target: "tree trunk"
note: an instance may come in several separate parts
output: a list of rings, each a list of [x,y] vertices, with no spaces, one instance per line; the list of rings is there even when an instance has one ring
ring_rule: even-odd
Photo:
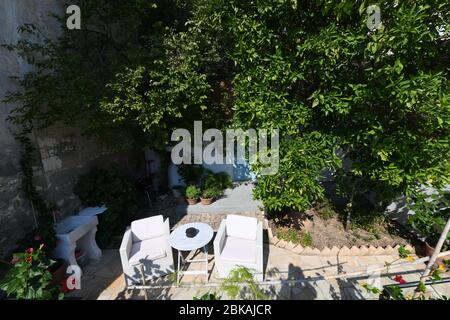
[[[345,230],[348,231],[350,227],[351,221],[352,208],[354,196],[355,186],[356,182],[355,181],[352,185],[351,189],[349,202],[346,207],[347,214],[345,226]]]

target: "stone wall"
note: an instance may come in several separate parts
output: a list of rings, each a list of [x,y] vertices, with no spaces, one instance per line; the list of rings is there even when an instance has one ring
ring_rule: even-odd
[[[107,154],[97,143],[84,139],[76,129],[55,127],[33,133],[32,138],[37,148],[36,161],[34,169],[38,189],[45,199],[59,206],[64,214],[73,214],[79,205],[77,198],[72,193],[72,188],[79,174],[86,172],[94,165],[105,167],[116,164],[127,174],[132,176],[138,172],[144,161],[140,159],[141,154]],[[30,204],[20,189],[21,181],[20,159],[21,147],[14,137],[14,133],[19,130],[6,121],[8,115],[17,105],[0,104],[0,258],[5,256],[13,250],[16,241],[25,235],[35,224]],[[0,0],[0,44],[17,42],[23,36],[17,32],[17,28],[25,23],[33,23],[46,35],[54,37],[59,28],[54,19],[48,16],[48,12],[64,13],[63,1],[57,0]],[[18,86],[17,82],[11,79],[11,76],[22,76],[31,69],[24,61],[12,52],[0,48],[0,100],[4,99],[6,92],[17,90]]]

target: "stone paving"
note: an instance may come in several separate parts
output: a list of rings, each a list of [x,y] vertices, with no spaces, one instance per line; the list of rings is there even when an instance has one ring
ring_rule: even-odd
[[[356,275],[358,271],[367,272],[370,268],[383,267],[388,262],[399,261],[399,257],[395,255],[365,256],[309,256],[299,255],[285,249],[265,244],[266,283],[262,287],[270,299],[331,300],[377,299],[377,295],[369,294],[362,288],[361,283],[371,283],[370,275]],[[126,290],[122,274],[118,250],[105,250],[102,260],[95,265],[90,265],[85,268],[82,280],[82,289],[68,295],[72,298],[109,300],[124,299],[144,299],[144,294],[142,290]],[[147,290],[149,299],[185,299],[190,300],[207,292],[218,292],[224,299],[227,295],[220,291],[220,282],[215,275],[213,256],[211,255],[209,265],[210,277],[206,280],[204,276],[186,276],[182,278],[180,286],[174,285],[170,276],[150,284],[154,288]],[[426,265],[420,264],[393,269],[379,277],[379,285],[392,284],[396,282],[391,279],[397,274],[401,274],[406,281],[417,281]],[[436,286],[436,290],[443,294],[450,295],[450,284]],[[190,264],[189,271],[201,267],[201,264]],[[212,253],[212,245],[208,250]]]
[[[234,186],[234,188],[225,190],[224,195],[209,205],[203,205],[200,203],[193,205],[177,205],[176,210],[177,214],[194,214],[217,213],[225,213],[234,214],[244,212],[259,212],[263,206],[261,202],[253,199],[252,193],[254,188],[252,183],[241,183]]]
[[[309,255],[304,249],[301,254],[290,248],[283,248],[269,243],[269,234],[265,232],[264,256],[265,276],[265,283],[260,285],[270,299],[329,300],[347,300],[378,299],[378,295],[370,294],[360,285],[373,282],[379,286],[396,283],[392,278],[400,273],[406,281],[417,281],[425,268],[425,264],[410,265],[394,268],[378,276],[373,272],[368,271],[385,266],[386,262],[400,262],[399,258],[395,251],[383,251],[390,254],[360,255],[344,254],[330,250],[328,255]],[[72,292],[66,296],[73,299],[94,299],[107,300],[144,299],[144,290],[126,290],[118,248],[122,239],[118,239],[111,249],[104,250],[102,259],[98,263],[85,267],[81,283],[82,288]],[[172,276],[167,276],[147,285],[152,287],[146,291],[149,299],[159,300],[176,299],[190,300],[208,292],[216,292],[224,298],[228,298],[220,288],[221,280],[216,278],[212,244],[211,240],[209,247],[209,279],[202,276],[183,276],[179,285],[175,284]],[[169,217],[172,230],[180,225],[192,222],[202,222],[207,223],[217,230],[226,213],[217,213],[190,214],[176,213],[172,200],[169,198],[154,206],[152,215],[159,214]],[[450,297],[450,284],[428,286],[432,293],[438,292]],[[248,211],[237,214],[255,217],[263,222],[265,216],[259,211]],[[203,263],[189,264],[188,270],[194,270],[203,267]],[[198,253],[199,259],[204,253]]]

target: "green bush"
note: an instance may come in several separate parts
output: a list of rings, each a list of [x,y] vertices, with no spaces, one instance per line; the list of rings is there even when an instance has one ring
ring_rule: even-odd
[[[445,225],[450,216],[450,191],[446,190],[441,190],[428,196],[424,191],[419,191],[414,194],[411,200],[412,204],[408,207],[416,213],[409,216],[408,221],[411,226],[416,229],[426,237],[428,242],[432,247],[436,244]],[[447,241],[444,243],[443,250],[447,250],[450,246],[449,242],[450,236],[450,232],[447,236]]]
[[[199,187],[194,185],[191,185],[186,188],[186,197],[189,199],[196,199],[200,196],[201,192],[200,188]]]
[[[205,189],[202,193],[202,198],[207,199],[213,198],[217,198],[221,196],[223,191],[215,187],[213,187],[211,188]]]
[[[45,254],[42,252],[43,246],[41,246],[36,249],[32,247],[28,248],[27,250],[13,255],[12,267],[0,282],[0,289],[4,290],[8,296],[16,299],[37,300],[48,300],[56,298],[58,293],[57,287],[51,284],[52,276],[48,269],[52,266],[55,262],[47,258]],[[59,298],[63,297],[62,293]]]
[[[215,188],[222,190],[233,187],[233,184],[229,175],[225,172],[214,173],[211,171],[207,171],[203,177],[202,180],[202,184],[204,188],[204,189]]]
[[[300,244],[303,246],[308,247],[312,247],[313,245],[313,240],[311,234],[307,231],[302,231],[300,234]]]
[[[97,239],[99,246],[103,248],[107,246],[111,237],[116,230],[122,230],[130,223],[137,212],[138,206],[136,196],[136,189],[133,184],[121,175],[116,169],[108,170],[93,168],[89,173],[80,176],[77,183],[74,188],[74,194],[78,196],[84,206],[98,206],[105,205],[108,210],[103,214],[99,216],[100,221],[97,234]]]
[[[224,279],[221,285],[221,290],[227,294],[228,298],[234,300],[238,299],[247,300],[265,300],[269,298],[267,296],[254,278],[254,277],[250,270],[244,267],[240,266],[230,271],[228,276]]]
[[[281,228],[277,230],[277,237],[283,240],[294,243],[295,244],[300,244],[305,247],[312,247],[313,245],[313,240],[311,235],[308,231],[304,230],[300,231],[292,228],[288,229],[281,229]]]

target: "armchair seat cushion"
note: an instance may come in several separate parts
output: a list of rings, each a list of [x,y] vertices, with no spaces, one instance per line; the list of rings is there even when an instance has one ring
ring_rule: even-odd
[[[220,255],[221,259],[228,261],[247,263],[256,263],[256,241],[233,237],[227,237],[222,251]]]
[[[129,265],[134,265],[138,264],[143,260],[154,260],[162,258],[166,256],[165,250],[167,246],[167,239],[162,236],[134,243],[132,246],[129,261]]]

